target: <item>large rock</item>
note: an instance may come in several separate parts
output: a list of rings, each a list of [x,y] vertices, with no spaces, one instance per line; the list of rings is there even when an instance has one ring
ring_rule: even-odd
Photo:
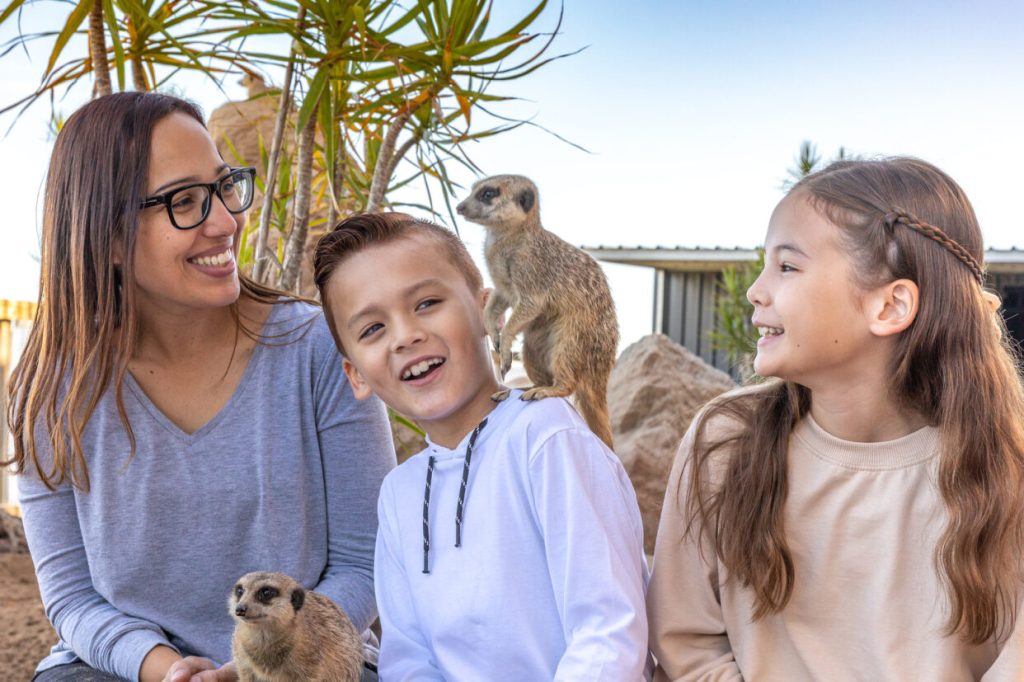
[[[10,552],[13,553],[27,553],[28,549],[22,522],[20,518],[0,509],[0,553]]]
[[[233,166],[255,166],[261,177],[266,177],[267,171],[261,161],[261,144],[265,154],[269,155],[276,123],[280,92],[266,87],[261,80],[256,82],[250,75],[240,81],[248,88],[249,98],[241,101],[230,101],[220,106],[210,114],[207,126],[220,153],[227,163]],[[294,115],[290,115],[284,141],[286,154],[294,142]]]
[[[730,376],[710,366],[688,350],[661,334],[652,334],[625,348],[609,379],[609,410],[617,452],[635,488],[643,520],[646,553],[652,553],[668,477],[678,445],[695,414],[706,402],[735,386]]]

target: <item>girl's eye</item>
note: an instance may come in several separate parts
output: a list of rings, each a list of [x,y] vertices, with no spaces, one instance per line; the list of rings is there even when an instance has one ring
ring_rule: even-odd
[[[417,305],[416,310],[421,310],[432,306],[437,304],[441,302],[440,299],[433,299],[427,299],[421,302]]]
[[[361,340],[373,334],[384,326],[378,323],[375,323],[365,328],[358,338]]]
[[[783,272],[791,272],[797,270],[793,266],[787,263],[782,263],[780,266],[780,270]]]

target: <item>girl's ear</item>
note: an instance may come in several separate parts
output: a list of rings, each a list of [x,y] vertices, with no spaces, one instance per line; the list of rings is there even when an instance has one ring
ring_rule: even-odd
[[[359,371],[348,359],[343,357],[342,362],[344,372],[352,389],[354,397],[359,400],[363,400],[372,395],[372,391],[361,375]]]
[[[916,283],[908,279],[899,279],[878,288],[869,297],[869,329],[875,336],[890,336],[900,333],[909,327],[916,318],[919,307],[919,290]]]

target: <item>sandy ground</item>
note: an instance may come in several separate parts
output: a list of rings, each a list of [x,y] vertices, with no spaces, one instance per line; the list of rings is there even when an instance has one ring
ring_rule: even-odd
[[[0,679],[12,682],[29,681],[36,666],[56,641],[56,635],[45,617],[40,599],[32,562],[28,554],[0,553]]]

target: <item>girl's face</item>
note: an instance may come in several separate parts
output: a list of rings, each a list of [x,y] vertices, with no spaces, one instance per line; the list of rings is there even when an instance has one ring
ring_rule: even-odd
[[[770,220],[765,246],[765,268],[747,291],[747,299],[754,305],[753,324],[760,332],[754,368],[758,375],[783,378],[813,389],[824,381],[834,384],[847,379],[855,381],[880,357],[877,346],[878,339],[869,328],[870,317],[864,294],[854,280],[853,265],[841,246],[839,229],[820,214],[802,194],[789,194],[777,207]]]
[[[213,196],[208,217],[194,229],[180,230],[173,225],[164,204],[141,209],[137,239],[134,248],[135,287],[139,308],[144,310],[174,312],[227,306],[237,300],[240,291],[236,260],[245,214],[231,215],[218,197]],[[146,197],[152,197],[191,183],[211,183],[224,176],[228,169],[208,132],[199,122],[182,113],[173,113],[157,123],[153,130]]]

